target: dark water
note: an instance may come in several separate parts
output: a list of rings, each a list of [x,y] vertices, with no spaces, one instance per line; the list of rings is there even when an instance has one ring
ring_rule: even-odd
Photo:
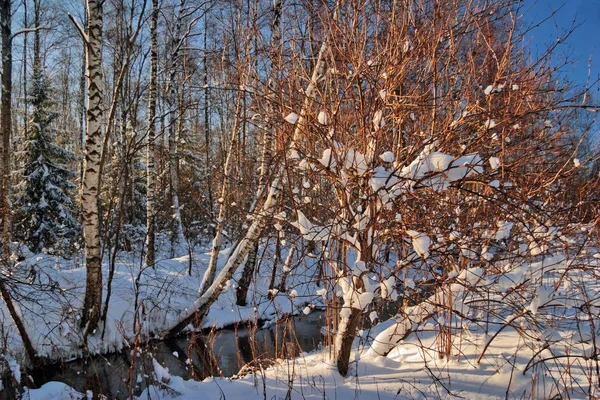
[[[217,331],[210,334],[180,337],[163,341],[153,342],[134,355],[130,351],[78,360],[45,367],[28,373],[32,380],[28,387],[38,387],[49,381],[60,381],[83,393],[87,390],[93,390],[95,397],[101,394],[111,399],[126,399],[130,394],[139,395],[148,383],[152,383],[154,367],[153,359],[169,370],[169,374],[179,376],[185,379],[201,379],[211,375],[234,376],[245,365],[247,370],[254,365],[268,365],[273,359],[295,357],[300,353],[317,349],[322,340],[321,328],[324,324],[324,312],[314,311],[307,316],[297,316],[263,329],[242,326]]]

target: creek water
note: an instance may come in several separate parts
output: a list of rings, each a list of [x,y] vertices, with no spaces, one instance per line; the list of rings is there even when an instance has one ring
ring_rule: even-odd
[[[65,383],[80,392],[93,391],[95,397],[103,395],[110,399],[127,399],[130,394],[139,395],[153,377],[153,359],[168,370],[169,374],[179,376],[185,379],[201,379],[210,375],[221,375],[227,377],[236,375],[244,365],[268,365],[271,359],[296,357],[300,352],[308,352],[318,348],[323,339],[321,327],[325,325],[324,312],[314,311],[308,315],[296,316],[261,329],[241,325],[235,327],[218,330],[208,335],[188,335],[161,341],[153,341],[136,354],[129,350],[111,354],[90,357],[48,366],[28,372],[31,381],[28,387],[38,387],[50,381],[57,381]]]

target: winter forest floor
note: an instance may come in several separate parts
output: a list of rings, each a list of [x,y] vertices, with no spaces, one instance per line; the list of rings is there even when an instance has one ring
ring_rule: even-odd
[[[337,371],[330,347],[325,343],[314,351],[291,359],[278,359],[272,366],[261,365],[246,369],[247,375],[237,378],[207,378],[202,381],[186,380],[172,373],[155,360],[152,371],[144,377],[146,385],[139,399],[319,399],[530,398],[596,398],[599,378],[597,348],[600,295],[598,280],[598,254],[591,246],[572,257],[558,253],[525,265],[507,265],[499,280],[489,276],[480,284],[495,288],[494,295],[508,302],[513,289],[535,276],[540,278],[540,288],[522,296],[522,302],[485,318],[475,318],[479,311],[468,300],[462,299],[462,312],[449,316],[442,313],[413,328],[413,333],[385,356],[378,354],[375,343],[401,320],[394,317],[358,332],[351,360],[351,369],[347,377],[342,377]],[[14,268],[12,287],[27,329],[39,354],[57,360],[74,360],[83,354],[128,351],[136,336],[147,337],[158,336],[171,325],[177,315],[193,302],[210,254],[197,248],[190,261],[188,256],[158,261],[155,269],[141,267],[140,254],[121,252],[117,259],[106,326],[89,338],[87,350],[79,347],[78,311],[82,303],[85,272],[80,260],[30,254]],[[323,294],[315,279],[319,263],[318,256],[302,257],[288,279],[287,293],[280,292],[270,301],[267,296],[273,256],[271,246],[262,246],[262,263],[257,279],[250,289],[248,307],[235,306],[235,277],[229,284],[204,320],[204,328],[220,328],[241,321],[261,321],[267,325],[287,314],[307,314],[324,306]],[[25,375],[21,365],[22,343],[4,305],[1,309],[3,350],[14,378],[22,386],[37,387]],[[81,393],[63,383],[49,382],[38,389],[25,389],[21,397],[28,399],[84,398],[92,393]],[[135,304],[144,305],[138,309],[143,321],[134,322]],[[576,260],[592,267],[569,270]],[[450,335],[442,335],[443,327],[450,328]],[[449,349],[449,357],[443,356],[441,348]],[[586,298],[583,305],[577,301]]]

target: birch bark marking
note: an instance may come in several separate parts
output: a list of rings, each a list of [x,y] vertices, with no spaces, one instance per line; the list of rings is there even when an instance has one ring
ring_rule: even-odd
[[[81,198],[83,211],[84,235],[86,255],[86,285],[81,324],[86,336],[96,329],[100,315],[102,295],[102,279],[98,203],[102,140],[102,117],[103,113],[101,99],[102,69],[102,54],[103,0],[87,0],[88,18],[88,24],[86,42],[86,51],[88,78],[87,132],[84,153],[84,172]]]
[[[10,170],[9,150],[12,131],[12,126],[11,122],[12,114],[12,48],[11,25],[11,0],[0,0],[0,22],[2,49],[2,77],[1,82],[2,86],[1,93],[2,97],[1,102],[1,121],[2,139],[1,143],[2,147],[1,181],[1,203],[3,227],[3,251],[5,256],[9,256],[10,224],[10,213],[8,197]]]
[[[158,4],[158,0],[152,0],[152,10],[150,22],[150,76],[148,102],[148,126],[147,149],[147,211],[146,264],[148,266],[154,266],[155,260],[155,217],[156,213],[155,206],[155,185],[156,175],[154,161],[155,150],[156,130],[155,126],[157,95],[157,87],[156,83],[158,67],[157,34]]]

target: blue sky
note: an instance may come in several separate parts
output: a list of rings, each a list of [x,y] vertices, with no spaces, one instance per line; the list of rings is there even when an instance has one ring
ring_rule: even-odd
[[[551,15],[553,11],[558,11],[554,16],[529,34],[530,43],[533,53],[540,52],[549,44],[555,42],[557,37],[568,31],[573,24],[582,24],[576,30],[566,41],[565,45],[559,46],[556,60],[562,60],[561,55],[567,55],[574,63],[563,71],[568,78],[577,83],[581,84],[585,83],[588,73],[588,60],[593,56],[590,71],[592,81],[598,79],[600,75],[600,0],[524,0],[523,10],[526,11],[524,17],[527,22],[539,22]]]

